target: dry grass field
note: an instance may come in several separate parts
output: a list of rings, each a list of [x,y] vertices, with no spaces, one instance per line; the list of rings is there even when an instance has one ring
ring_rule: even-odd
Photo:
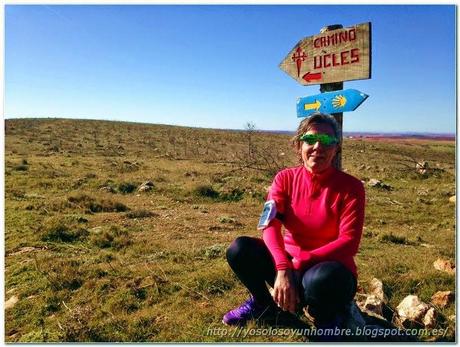
[[[17,299],[16,303],[5,309],[5,338],[7,342],[110,341],[141,342],[237,342],[302,341],[301,337],[259,336],[221,336],[209,334],[209,329],[221,327],[222,314],[245,300],[248,295],[226,264],[225,249],[239,235],[259,236],[256,226],[266,192],[275,172],[280,168],[297,164],[287,135],[248,131],[229,131],[103,121],[51,119],[5,120],[5,300]],[[455,276],[435,269],[432,263],[439,258],[455,261],[455,204],[448,201],[455,192],[455,143],[447,141],[371,141],[364,138],[345,139],[343,146],[343,169],[366,182],[367,199],[365,227],[361,247],[357,258],[360,290],[365,292],[373,276],[382,280],[391,307],[395,308],[406,295],[416,294],[427,304],[437,290],[455,290]],[[438,310],[438,328],[449,328],[446,336],[437,338],[446,341],[455,341],[455,322],[448,318],[456,313],[454,303]],[[416,161],[428,162],[428,169],[423,175],[415,170]],[[367,183],[374,177],[390,187],[369,187]],[[154,183],[151,190],[139,192],[138,188],[147,181]]]

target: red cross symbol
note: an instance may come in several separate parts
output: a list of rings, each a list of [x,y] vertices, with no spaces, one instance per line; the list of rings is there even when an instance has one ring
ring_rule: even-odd
[[[298,77],[300,76],[300,70],[302,63],[307,57],[307,55],[302,50],[299,46],[293,56],[292,55],[292,60],[296,62]]]

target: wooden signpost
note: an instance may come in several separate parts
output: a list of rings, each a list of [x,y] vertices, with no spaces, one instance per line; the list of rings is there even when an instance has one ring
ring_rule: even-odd
[[[279,67],[298,82],[306,86],[320,84],[320,92],[324,93],[343,90],[343,81],[371,78],[371,22],[344,28],[341,24],[327,26],[321,29],[320,34],[305,38],[294,47],[280,64]],[[338,124],[340,133],[342,134],[343,110],[339,112],[332,113]],[[339,152],[335,159],[334,166],[341,170],[341,153]],[[366,96],[354,109],[360,105],[367,97]],[[340,143],[344,140],[341,135]]]
[[[371,66],[370,62],[371,40],[371,23],[365,23],[346,28],[330,29],[338,26],[330,26],[322,29],[323,32],[318,35],[305,38],[297,44],[280,64],[280,68],[302,85],[306,85],[325,84],[350,80],[367,79],[371,78]]]

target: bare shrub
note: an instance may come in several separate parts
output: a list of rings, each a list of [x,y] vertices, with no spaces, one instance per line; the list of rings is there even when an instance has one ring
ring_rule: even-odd
[[[59,291],[64,289],[75,290],[81,287],[84,282],[83,272],[82,271],[80,262],[76,260],[58,259],[54,258],[40,259],[35,258],[36,269],[47,279],[54,291]]]
[[[269,145],[262,145],[256,142],[256,133],[257,135],[256,125],[251,122],[246,122],[244,136],[247,147],[247,150],[240,153],[236,153],[235,156],[236,161],[231,162],[236,165],[239,170],[246,169],[251,169],[264,172],[266,174],[271,177],[286,166],[285,160],[284,156],[279,156],[277,152],[273,150],[273,146]]]
[[[127,194],[131,193],[135,191],[138,185],[130,182],[123,182],[118,185],[118,191],[122,193],[123,194]]]
[[[91,240],[93,244],[101,248],[113,248],[117,250],[124,248],[130,245],[132,242],[130,239],[127,231],[116,226],[111,226],[109,230],[104,231],[101,233],[93,235]]]
[[[413,156],[409,154],[404,154],[399,156],[396,161],[400,166],[399,171],[411,174],[413,178],[427,178],[430,176],[439,177],[444,171],[442,168],[432,167],[431,168],[429,162],[422,160],[418,160]]]
[[[78,206],[88,208],[91,212],[95,213],[102,212],[123,212],[129,210],[127,206],[119,202],[114,201],[110,199],[106,199],[98,200],[85,194],[79,194],[75,196],[70,196],[68,199],[69,202]]]
[[[218,192],[210,185],[200,185],[196,187],[195,187],[193,191],[194,195],[201,197],[203,197],[215,199],[219,197],[219,192]]]
[[[64,333],[63,341],[70,342],[89,342],[93,340],[91,337],[93,334],[93,328],[89,324],[89,318],[92,313],[92,309],[87,306],[85,307],[76,307],[73,309],[69,309],[69,311],[64,322],[60,325]]]
[[[62,242],[74,242],[86,238],[88,234],[87,230],[83,228],[77,228],[75,229],[66,225],[62,223],[56,223],[43,233],[41,237],[41,241]]]
[[[132,219],[143,218],[147,218],[157,216],[159,215],[155,213],[147,210],[141,209],[142,210],[137,210],[131,211],[126,214],[127,217]]]
[[[17,171],[28,171],[29,168],[28,165],[22,164],[18,164],[20,165],[16,165],[13,169]]]

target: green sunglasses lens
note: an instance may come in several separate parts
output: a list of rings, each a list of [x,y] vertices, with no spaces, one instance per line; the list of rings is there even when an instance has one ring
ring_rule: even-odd
[[[308,135],[304,135],[303,137],[304,139],[302,140],[306,142],[310,145],[312,145],[314,144],[318,141],[318,137],[315,135],[310,134]]]
[[[318,135],[319,141],[320,143],[324,145],[330,145],[335,144],[335,137],[327,135],[328,134],[320,134]]]
[[[338,143],[337,139],[333,136],[331,136],[327,134],[303,134],[299,139],[300,141],[304,141],[308,143],[309,145],[313,145],[317,142],[319,142],[323,145],[329,146]]]

